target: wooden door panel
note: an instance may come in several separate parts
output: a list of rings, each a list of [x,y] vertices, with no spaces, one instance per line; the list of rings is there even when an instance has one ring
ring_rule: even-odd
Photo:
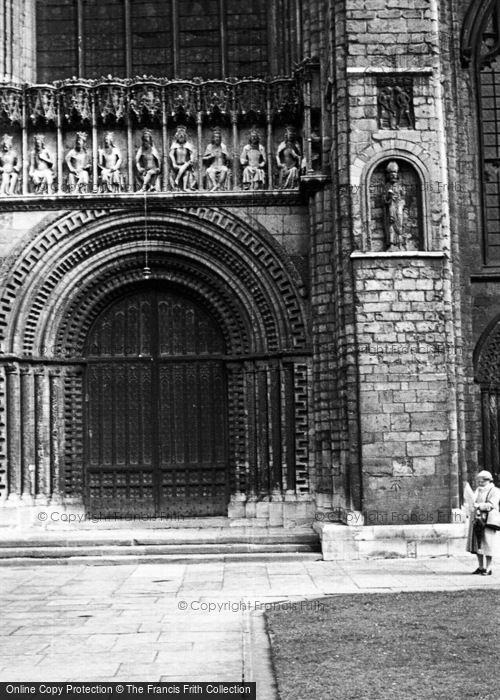
[[[92,512],[98,517],[129,514],[153,515],[155,508],[155,481],[152,454],[153,434],[152,413],[152,363],[131,363],[107,362],[90,365],[88,369],[88,389],[89,395],[88,418],[89,431],[88,440],[89,447],[88,466],[89,496]]]
[[[161,511],[187,515],[201,514],[208,515],[225,514],[227,506],[227,485],[224,384],[222,363],[215,361],[197,361],[192,363],[180,362],[162,362],[159,371],[160,396],[159,411],[159,459],[161,478]]]
[[[170,293],[149,289],[117,301],[102,313],[89,334],[87,381],[87,498],[91,512],[106,515],[207,515],[225,514],[227,505],[226,396],[225,368],[221,360],[209,359],[212,354],[221,355],[225,349],[222,334],[208,313],[192,301]]]

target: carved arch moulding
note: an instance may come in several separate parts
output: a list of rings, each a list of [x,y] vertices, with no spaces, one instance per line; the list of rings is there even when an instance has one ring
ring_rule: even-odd
[[[162,280],[176,287],[187,289],[209,307],[225,329],[227,343],[232,353],[307,351],[306,290],[293,263],[265,229],[219,210],[199,207],[186,210],[150,211],[145,237],[144,215],[139,212],[81,211],[67,213],[20,244],[9,257],[10,264],[3,271],[0,317],[3,351],[5,355],[42,359],[67,359],[82,355],[85,336],[93,320],[106,303],[123,292],[126,287],[145,279],[144,266],[149,265],[151,280]]]

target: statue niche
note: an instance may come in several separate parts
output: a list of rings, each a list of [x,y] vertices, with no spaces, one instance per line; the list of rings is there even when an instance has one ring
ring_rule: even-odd
[[[142,131],[141,140],[141,145],[136,153],[135,159],[135,163],[140,192],[155,191],[159,190],[159,177],[161,170],[161,158],[159,153],[154,144],[152,132],[146,128]]]
[[[369,185],[370,218],[369,227],[369,249],[373,251],[390,251],[423,250],[423,220],[422,187],[420,178],[414,167],[406,161],[398,159],[392,159],[383,161],[373,172]]]
[[[43,134],[35,134],[33,138],[33,149],[30,154],[28,176],[35,194],[53,194],[53,184],[55,179],[54,164],[54,158],[48,149],[45,144],[45,138]]]
[[[244,190],[256,190],[265,188],[265,179],[266,153],[264,147],[261,145],[259,133],[254,128],[250,133],[248,143],[242,150],[240,158],[240,162],[243,169],[243,174],[242,178]]]
[[[171,186],[176,191],[190,191],[195,190],[197,185],[194,170],[196,155],[195,147],[189,142],[186,127],[181,124],[176,130],[173,141],[170,148],[169,156],[172,168],[171,175]]]
[[[222,133],[220,127],[214,127],[211,141],[207,146],[202,159],[206,167],[206,188],[212,192],[215,191],[226,190],[228,186],[230,159],[226,145],[222,142]]]
[[[71,193],[87,193],[90,180],[90,172],[92,168],[91,161],[86,146],[87,134],[80,131],[76,133],[74,147],[70,149],[66,155],[65,160],[69,172],[68,177],[69,189]]]
[[[121,192],[123,189],[123,177],[121,172],[122,158],[120,149],[115,145],[112,132],[107,132],[104,136],[102,147],[98,149],[98,161],[100,188],[102,192]]]
[[[0,146],[0,196],[11,195],[16,194],[17,185],[20,171],[20,161],[17,152],[13,146],[13,136],[6,134],[1,137]]]
[[[293,127],[289,126],[285,129],[283,140],[278,146],[276,154],[276,158],[279,174],[279,185],[280,189],[293,189],[298,187],[301,167],[302,156],[300,142]]]

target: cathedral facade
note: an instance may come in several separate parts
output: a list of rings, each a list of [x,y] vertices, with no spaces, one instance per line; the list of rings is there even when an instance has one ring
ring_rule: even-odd
[[[500,8],[497,0],[191,0],[1,0],[0,103],[0,522],[28,522],[41,506],[73,509],[95,518],[224,517],[231,523],[289,528],[320,521],[385,525],[451,523],[465,484],[479,466],[500,475],[500,62]]]

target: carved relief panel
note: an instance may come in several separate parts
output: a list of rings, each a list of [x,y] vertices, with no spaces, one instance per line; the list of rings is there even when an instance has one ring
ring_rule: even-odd
[[[192,81],[144,79],[120,80],[109,77],[97,81],[73,79],[63,81],[57,85],[0,86],[0,140],[0,164],[3,168],[0,195],[116,194],[126,192],[254,191],[275,189],[292,190],[298,188],[303,173],[312,171],[313,147],[304,153],[303,143],[314,143],[313,135],[302,138],[303,131],[311,128],[311,121],[300,117],[302,109],[298,82],[290,78],[267,79]]]
[[[413,78],[407,76],[403,77],[391,76],[380,76],[377,81],[378,124],[380,129],[411,129],[415,128],[415,122],[413,98]]]

